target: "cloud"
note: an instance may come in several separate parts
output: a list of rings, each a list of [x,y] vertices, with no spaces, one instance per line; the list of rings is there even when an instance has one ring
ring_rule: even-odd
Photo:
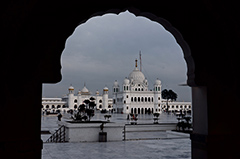
[[[74,32],[73,35],[68,38],[62,57],[62,70],[63,80],[59,83],[55,85],[44,85],[44,91],[43,96],[60,96],[67,93],[67,89],[71,83],[74,85],[77,90],[82,88],[85,81],[89,89],[94,93],[96,89],[101,90],[106,84],[110,89],[115,79],[121,84],[124,78],[128,76],[130,72],[134,69],[134,64],[135,60],[138,56],[140,49],[142,53],[143,72],[150,82],[150,90],[156,78],[158,78],[162,80],[163,87],[169,88],[177,90],[180,98],[186,100],[190,100],[188,93],[190,92],[190,88],[177,86],[177,84],[186,82],[186,64],[183,58],[183,54],[181,49],[172,35],[168,32],[159,24],[143,17],[136,17],[127,11],[118,15],[112,14],[108,14],[91,18],[85,23],[77,27]]]

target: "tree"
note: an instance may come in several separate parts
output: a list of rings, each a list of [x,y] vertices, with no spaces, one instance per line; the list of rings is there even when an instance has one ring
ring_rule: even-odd
[[[90,98],[90,100],[84,100],[83,104],[79,105],[78,110],[78,111],[75,115],[75,116],[74,120],[79,121],[85,120],[86,122],[87,118],[89,122],[92,116],[93,118],[94,114],[94,108],[96,105],[94,101],[95,100],[94,98]]]
[[[166,99],[167,109],[167,113],[169,108],[168,104],[169,100],[172,101],[176,101],[177,97],[177,95],[174,91],[165,89],[162,91],[162,98],[165,99]]]

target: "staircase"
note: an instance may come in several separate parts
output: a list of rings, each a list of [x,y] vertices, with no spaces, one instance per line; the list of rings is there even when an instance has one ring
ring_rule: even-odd
[[[52,142],[56,142],[54,143],[61,142],[66,142],[65,137],[65,127],[63,124],[59,129],[46,140],[46,142],[50,142],[48,143]]]

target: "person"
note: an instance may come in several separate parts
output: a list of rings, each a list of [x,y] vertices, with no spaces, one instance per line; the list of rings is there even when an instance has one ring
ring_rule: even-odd
[[[58,117],[58,121],[61,121],[62,115],[60,112],[57,117]]]
[[[127,120],[129,120],[129,113],[127,116]]]

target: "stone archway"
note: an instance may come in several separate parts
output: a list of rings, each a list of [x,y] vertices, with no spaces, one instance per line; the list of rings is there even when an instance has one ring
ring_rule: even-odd
[[[156,5],[156,1],[138,1],[132,0],[110,1],[97,1],[96,3],[75,1],[71,3],[67,1],[29,1],[27,2],[20,0],[16,2],[6,2],[1,5],[1,33],[2,55],[4,60],[0,63],[3,69],[1,74],[4,79],[2,110],[4,112],[9,112],[13,109],[12,115],[20,119],[24,119],[27,115],[31,120],[24,122],[20,125],[15,125],[15,120],[8,118],[7,113],[1,113],[0,121],[10,120],[1,124],[6,131],[1,132],[0,137],[1,147],[0,151],[3,158],[17,158],[25,156],[29,158],[41,158],[41,153],[42,143],[40,137],[40,126],[41,121],[40,116],[42,83],[55,83],[61,80],[60,69],[61,71],[60,60],[61,53],[64,48],[65,42],[76,26],[90,18],[97,15],[102,15],[108,12],[117,14],[127,9],[138,17],[143,15],[151,20],[156,21],[161,17],[168,20],[174,27],[167,22],[163,24],[166,30],[170,31],[175,37],[177,41],[182,47],[188,68],[188,80],[187,84],[193,87],[192,95],[193,99],[193,112],[197,112],[198,116],[194,116],[194,133],[191,138],[192,140],[192,157],[213,158],[228,157],[239,158],[239,152],[234,145],[239,142],[238,131],[235,127],[238,123],[239,107],[234,107],[235,111],[225,115],[232,122],[227,122],[221,117],[225,112],[224,106],[228,105],[237,106],[238,100],[239,80],[236,75],[239,67],[238,57],[239,47],[239,30],[240,22],[238,19],[239,11],[233,2],[196,1],[161,1],[161,5]],[[15,97],[16,100],[12,100],[12,93],[17,88],[22,92]],[[12,133],[17,129],[19,130],[26,127],[26,131],[19,131],[17,136]],[[119,9],[108,11],[112,8],[121,8]],[[190,50],[184,39],[186,40],[191,48]],[[141,10],[133,9],[132,6]],[[31,94],[32,90],[36,93]],[[11,128],[10,125],[16,126]],[[182,37],[179,32],[184,36]],[[18,80],[12,80],[18,78]]]

